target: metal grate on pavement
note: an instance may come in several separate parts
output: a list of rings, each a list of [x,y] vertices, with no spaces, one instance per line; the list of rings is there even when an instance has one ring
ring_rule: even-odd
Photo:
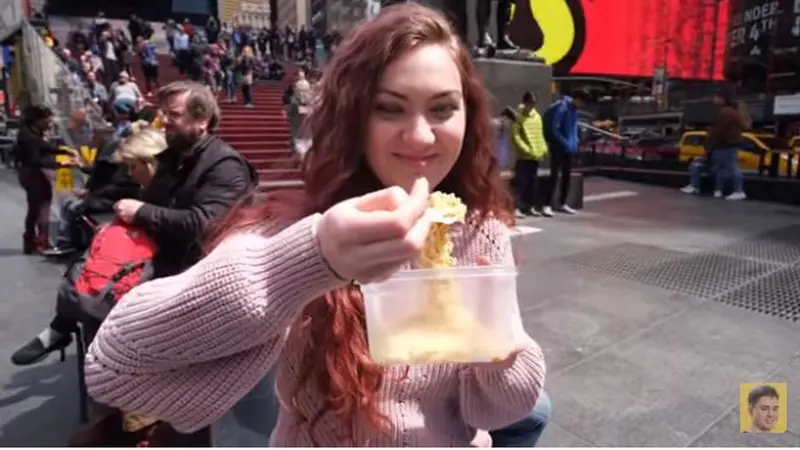
[[[629,278],[636,272],[645,268],[656,266],[665,262],[686,257],[686,253],[664,249],[656,246],[633,243],[621,243],[566,256],[560,260],[579,270],[590,271],[614,277]]]
[[[786,227],[775,229],[722,247],[719,251],[727,254],[760,260],[786,264],[796,262],[800,262],[800,225],[792,225]]]
[[[632,279],[636,281],[673,291],[704,298],[712,298],[764,275],[778,267],[772,264],[715,253],[699,253],[686,258],[666,262],[655,267],[647,268],[637,272]]]
[[[624,279],[718,302],[797,322],[800,308],[800,266],[786,266],[764,259],[771,256],[775,260],[775,254],[759,253],[752,246],[727,247],[728,254],[713,252],[690,254],[637,243],[622,243],[566,256],[560,260],[580,271],[587,271]],[[767,236],[776,239],[791,231],[777,231],[773,233],[766,233],[754,242],[773,242]],[[733,251],[750,251],[748,258],[729,254]],[[782,259],[787,259],[789,254],[784,251]]]
[[[714,299],[722,303],[777,317],[795,322],[800,322],[800,267],[790,266],[777,271]]]

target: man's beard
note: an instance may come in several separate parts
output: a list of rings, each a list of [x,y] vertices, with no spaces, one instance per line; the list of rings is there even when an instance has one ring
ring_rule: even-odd
[[[183,151],[188,150],[194,146],[200,139],[200,133],[190,132],[182,133],[176,132],[166,134],[166,139],[168,147],[173,150]]]

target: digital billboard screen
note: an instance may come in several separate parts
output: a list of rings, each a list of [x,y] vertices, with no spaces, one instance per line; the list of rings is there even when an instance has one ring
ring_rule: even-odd
[[[644,77],[651,77],[659,67],[664,67],[670,78],[699,79],[722,79],[723,75],[729,6],[729,0],[710,2],[705,0],[518,0],[529,4],[516,6],[513,22],[518,20],[529,26],[516,26],[513,39],[526,48],[530,48],[555,67],[557,73]]]

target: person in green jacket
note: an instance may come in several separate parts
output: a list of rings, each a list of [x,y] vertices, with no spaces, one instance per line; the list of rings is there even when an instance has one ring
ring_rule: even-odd
[[[538,216],[542,213],[535,209],[535,204],[539,164],[547,153],[547,145],[544,138],[542,123],[542,118],[535,108],[536,104],[536,96],[529,91],[523,94],[521,104],[511,131],[513,147],[517,156],[514,173],[514,182],[516,207],[515,214],[517,218],[523,218],[527,216]]]

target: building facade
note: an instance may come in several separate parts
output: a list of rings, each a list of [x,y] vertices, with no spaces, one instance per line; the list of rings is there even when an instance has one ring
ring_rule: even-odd
[[[740,85],[742,91],[777,94],[800,92],[800,6],[800,0],[731,0],[730,19],[727,42],[726,76]]]
[[[271,18],[271,9],[269,0],[218,0],[218,16],[221,22],[236,25],[246,25],[260,28],[269,26]]]

